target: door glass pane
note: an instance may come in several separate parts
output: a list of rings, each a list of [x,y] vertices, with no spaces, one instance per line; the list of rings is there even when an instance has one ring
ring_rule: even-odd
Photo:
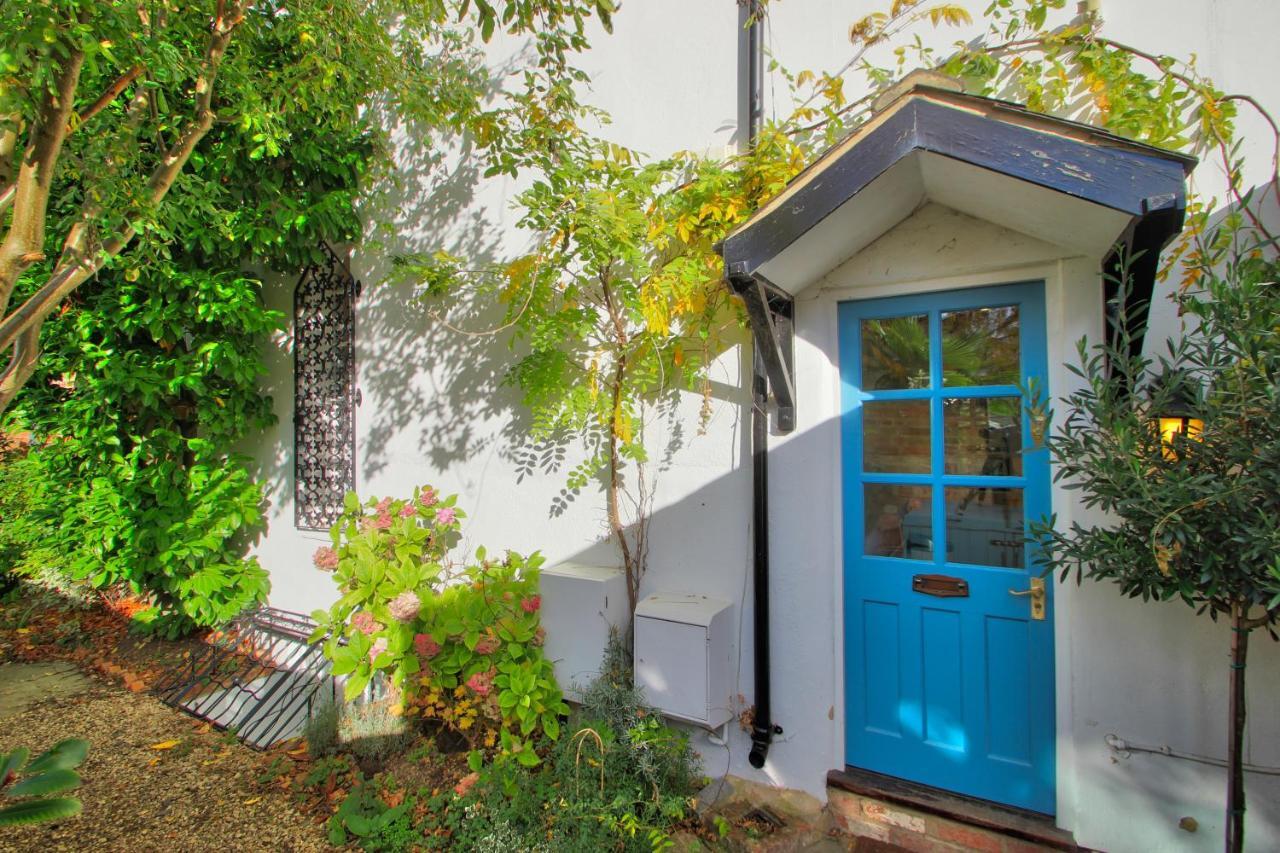
[[[864,550],[867,555],[900,557],[922,560],[932,560],[932,489],[927,486],[864,484]]]
[[[944,496],[946,504],[946,561],[951,562],[1010,568],[1024,568],[1024,515],[1022,490],[1017,488],[990,488],[946,487]]]
[[[1019,380],[1019,361],[1020,349],[1018,306],[1003,306],[941,313],[942,336],[943,384],[949,386],[1002,385],[1016,384]]]
[[[944,473],[951,474],[997,476],[1022,476],[1020,397],[994,397],[944,400]]]
[[[924,400],[872,401],[863,403],[863,424],[864,470],[870,472],[930,474],[930,401]]]
[[[862,320],[861,328],[862,390],[867,391],[929,387],[929,340],[927,315],[920,315],[876,320]]]

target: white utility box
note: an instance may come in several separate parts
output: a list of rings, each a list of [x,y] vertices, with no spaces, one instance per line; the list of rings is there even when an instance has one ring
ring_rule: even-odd
[[[544,652],[553,663],[556,679],[568,700],[580,699],[580,689],[588,685],[598,674],[611,629],[624,630],[628,607],[625,575],[622,569],[563,563],[540,572],[540,590],[542,597],[541,622],[546,632]]]
[[[646,700],[666,716],[715,729],[733,718],[733,659],[732,606],[731,602],[695,595],[662,594],[651,596],[639,602],[635,613],[634,632],[635,677],[637,685],[643,688]]]

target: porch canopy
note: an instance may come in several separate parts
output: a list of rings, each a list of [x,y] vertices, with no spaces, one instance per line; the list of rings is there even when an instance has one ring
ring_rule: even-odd
[[[1185,180],[1196,159],[1128,140],[1091,126],[1032,112],[1017,104],[964,94],[955,80],[929,73],[909,77],[880,99],[875,115],[793,179],[787,188],[726,237],[719,248],[729,284],[746,300],[755,336],[778,407],[778,428],[785,432],[794,426],[794,385],[790,373],[791,298],[851,257],[930,201],[1101,261],[1109,300],[1119,289],[1114,277],[1127,257],[1130,280],[1127,315],[1136,333],[1144,322],[1161,251],[1182,228],[1186,202]]]

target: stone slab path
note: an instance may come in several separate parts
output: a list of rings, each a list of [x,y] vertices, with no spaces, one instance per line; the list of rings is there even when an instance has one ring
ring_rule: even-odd
[[[34,663],[6,663],[0,666],[0,719],[20,714],[32,706],[50,699],[64,699],[85,693],[91,689],[92,684],[75,665],[64,661]]]

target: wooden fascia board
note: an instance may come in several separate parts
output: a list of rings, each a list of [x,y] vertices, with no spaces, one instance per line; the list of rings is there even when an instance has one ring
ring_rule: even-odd
[[[942,95],[914,93],[901,99],[806,170],[782,193],[725,239],[720,248],[727,270],[743,276],[754,273],[904,157],[916,150],[927,150],[1139,217],[1157,210],[1182,210],[1185,206],[1185,170],[1189,162],[1181,156],[1161,156],[1153,149],[1092,142],[1083,126],[1028,114],[1005,118],[1011,111],[951,101]]]

